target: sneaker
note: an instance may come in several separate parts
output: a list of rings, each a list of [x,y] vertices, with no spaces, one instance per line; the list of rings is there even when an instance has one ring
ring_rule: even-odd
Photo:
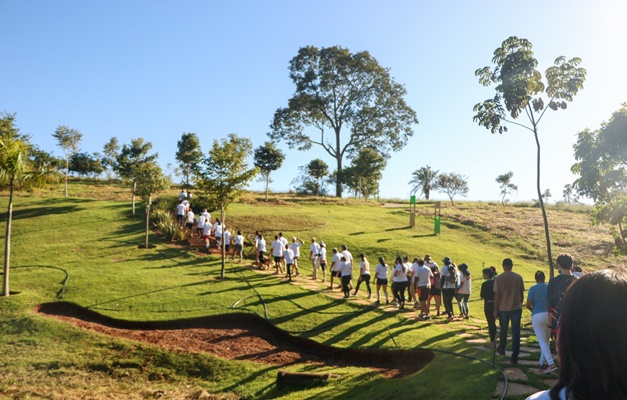
[[[497,348],[496,353],[502,356],[505,356],[505,351]]]
[[[513,364],[518,364],[518,361],[517,357],[513,356],[512,356],[510,361],[512,365]]]
[[[439,317],[441,315],[439,311],[438,311],[436,315],[437,316]]]
[[[418,318],[418,319],[422,321],[426,321],[431,320],[431,317],[429,316],[422,316]]]
[[[453,317],[449,316],[445,322],[448,323],[452,321]]]
[[[375,303],[375,305],[380,305],[380,300],[376,300]]]
[[[551,364],[541,373],[545,374],[549,374],[557,370],[559,368],[553,364]]]
[[[386,305],[388,305],[389,304],[389,300],[386,300]]]
[[[371,299],[371,295],[369,295],[368,294],[367,299]]]

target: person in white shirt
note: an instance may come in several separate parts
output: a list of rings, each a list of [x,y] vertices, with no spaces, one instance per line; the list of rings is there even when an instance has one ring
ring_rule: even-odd
[[[388,293],[387,289],[388,281],[388,267],[383,257],[379,257],[379,263],[375,269],[376,288],[377,294],[377,299],[376,304],[379,305],[380,303],[380,289],[383,288],[386,300],[386,304],[389,304]]]
[[[283,247],[284,250],[286,245],[288,245],[288,240],[283,236],[282,232],[279,232],[278,235],[278,240],[282,243]],[[282,259],[282,264],[284,268],[285,266],[285,259]]]
[[[185,205],[181,202],[177,205],[177,223],[181,228],[184,224],[185,216],[187,210]]]
[[[407,269],[406,265],[403,262],[402,258],[400,256],[395,259],[395,266],[392,273],[393,288],[392,289],[394,298],[395,298],[398,304],[399,310],[404,309],[405,301],[405,292],[408,286]]]
[[[211,214],[207,211],[206,207],[201,214],[205,219],[206,224],[207,223],[210,223],[211,219]]]
[[[436,311],[436,316],[440,316],[441,300],[441,277],[440,270],[438,265],[432,258],[429,254],[426,254],[424,259],[425,261],[425,266],[429,268],[433,274],[433,278],[431,284],[431,288],[429,292],[429,296],[427,300],[427,307],[430,311],[431,300],[434,299],[435,303]]]
[[[448,317],[447,322],[450,322],[454,318],[454,314],[452,302],[460,283],[459,274],[455,265],[448,256],[443,259],[444,266],[441,271],[442,291],[443,300],[445,308],[445,312]]]
[[[340,264],[341,262],[341,254],[339,253],[337,248],[333,248],[332,251],[333,253],[332,258],[331,271],[330,284],[329,289],[333,290],[333,277],[337,277],[341,280]]]
[[[224,227],[219,219],[216,219],[216,221],[213,227],[213,231],[214,237],[216,241],[216,247],[219,248],[221,247],[222,234]]]
[[[310,260],[313,270],[312,280],[313,279],[317,279],[316,259],[319,252],[320,247],[318,243],[317,242],[315,237],[311,237],[310,254]]]
[[[186,199],[187,195],[184,189],[179,193],[179,202],[181,202]]]
[[[292,279],[292,267],[294,263],[294,253],[290,246],[286,244],[285,247],[283,254],[283,257],[286,263],[286,269],[287,273],[286,277],[290,282]]]
[[[298,269],[298,260],[300,256],[300,247],[304,244],[303,240],[297,237],[293,237],[292,240],[292,244],[290,244],[290,249],[293,251],[294,255],[294,261],[293,268],[294,276],[297,276],[299,274]]]
[[[242,262],[243,254],[244,238],[241,232],[242,231],[237,231],[237,234],[233,239],[234,246],[233,251],[233,261],[235,260],[235,256],[237,255],[239,256],[239,260],[240,264]]]
[[[205,222],[205,218],[203,214],[202,213],[198,215],[196,223],[196,231],[199,238],[203,237],[203,234]]]
[[[352,264],[347,260],[345,256],[341,256],[340,269],[341,274],[342,290],[344,294],[344,298],[350,298],[350,291],[349,284],[352,278]]]
[[[346,245],[342,245],[342,249],[341,256],[343,256],[346,258],[346,262],[350,263],[352,268],[354,261],[353,257],[351,253]],[[349,282],[349,286],[350,290],[353,290],[352,280],[350,281]]]
[[[460,312],[460,317],[467,319],[469,319],[469,307],[468,303],[471,292],[471,274],[468,269],[468,265],[464,263],[459,265],[460,281],[460,285],[456,295]]]
[[[366,283],[368,294],[368,299],[372,298],[371,297],[370,277],[370,267],[369,263],[367,259],[363,253],[358,256],[360,260],[360,276],[356,287],[354,291],[353,295],[356,296],[360,286],[362,282]]]
[[[318,262],[319,262],[323,277],[322,282],[326,282],[326,270],[327,266],[326,253],[327,253],[326,244],[322,241],[320,241],[320,252],[318,258]]]
[[[231,239],[231,234],[227,227],[226,229],[225,227],[223,235],[225,246],[225,254],[228,255],[230,249]]]
[[[266,242],[262,234],[258,230],[259,234],[257,236],[256,242],[256,246],[258,253],[258,262],[262,264],[265,262]]]
[[[205,246],[208,253],[209,253],[210,245],[211,224],[206,222],[203,226],[203,237],[205,241]]]
[[[418,258],[415,262],[418,266],[415,271],[414,276],[415,287],[417,288],[421,314],[418,316],[423,320],[430,320],[429,309],[427,306],[427,301],[430,291],[431,283],[431,279],[433,279],[433,274],[430,268],[426,267],[422,258]]]
[[[271,245],[272,253],[274,258],[276,271],[275,274],[283,273],[281,265],[282,263],[284,250],[285,248],[283,244],[279,239],[278,235],[275,235],[275,241]]]
[[[190,236],[193,237],[193,228],[195,220],[195,216],[193,211],[190,209],[189,209],[186,214],[186,227],[190,232]]]

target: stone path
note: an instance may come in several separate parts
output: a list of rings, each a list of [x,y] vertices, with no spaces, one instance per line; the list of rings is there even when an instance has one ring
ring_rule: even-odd
[[[514,365],[510,363],[511,350],[506,350],[505,356],[496,355],[495,361],[498,366],[503,369],[508,381],[507,388],[507,395],[514,395],[525,396],[552,387],[557,381],[557,371],[551,374],[544,375],[538,364],[540,353],[539,345],[530,336],[535,336],[533,330],[529,327],[522,327],[521,332],[521,343],[518,364]],[[459,334],[471,348],[478,350],[484,354],[484,359],[491,361],[494,354],[494,348],[489,341],[485,320],[472,318],[464,319],[455,318],[445,329],[452,332],[461,332]],[[339,280],[335,278],[333,284],[333,289],[329,289],[329,281],[315,280],[311,279],[311,265],[301,269],[301,275],[294,277],[290,283],[282,274],[276,276],[284,281],[311,291],[318,292],[335,299],[342,300],[344,295],[339,288]],[[372,299],[366,299],[367,291],[363,284],[356,297],[351,296],[347,301],[364,305],[375,305],[376,295],[374,284],[370,283],[373,293]],[[418,312],[413,310],[412,304],[408,301],[405,310],[399,310],[392,305],[380,304],[380,311],[401,313],[405,317],[409,319],[418,319]],[[499,379],[493,398],[497,399],[501,397],[505,388],[505,380]],[[534,376],[533,382],[541,381],[546,385],[542,387],[533,386],[529,382],[529,376]],[[259,273],[266,275],[274,275],[274,269],[268,270],[254,269]],[[433,319],[424,324],[444,323],[444,318]],[[435,312],[432,303],[432,319]],[[392,299],[391,292],[388,287],[390,300]],[[555,351],[551,350],[555,359]]]

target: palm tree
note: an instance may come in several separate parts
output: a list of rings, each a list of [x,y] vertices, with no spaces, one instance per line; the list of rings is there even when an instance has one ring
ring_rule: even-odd
[[[50,173],[47,171],[32,171],[30,167],[30,163],[28,159],[29,146],[23,141],[5,137],[0,140],[0,187],[9,191],[9,197],[6,224],[5,246],[4,269],[3,283],[1,296],[10,296],[9,283],[9,274],[11,242],[12,213],[13,207],[13,196],[14,190],[18,190],[43,184],[47,179]]]
[[[432,170],[430,166],[427,165],[426,167],[422,167],[412,173],[412,178],[409,183],[412,187],[411,194],[414,194],[421,191],[424,195],[426,200],[429,200],[430,192],[436,188],[435,180],[440,170],[436,171]]]

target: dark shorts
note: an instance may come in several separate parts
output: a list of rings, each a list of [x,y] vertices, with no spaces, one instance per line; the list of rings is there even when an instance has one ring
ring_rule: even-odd
[[[376,284],[379,285],[387,285],[388,283],[388,279],[386,278],[376,278]]]
[[[225,244],[225,251],[228,252],[230,248],[230,244]]]
[[[193,221],[192,223],[188,222],[187,224],[186,222],[186,226],[188,229],[192,229],[194,225]]]
[[[243,248],[244,247],[240,244],[234,244],[234,251],[238,252],[242,250]]]
[[[320,266],[322,270],[326,270],[327,265],[326,262],[324,263],[320,263]]]
[[[342,277],[341,271],[337,270],[339,271],[332,271],[332,275],[337,277],[340,278]]]
[[[280,257],[274,256],[274,260],[276,263],[280,263],[282,261],[282,257]]]
[[[430,288],[429,294],[432,296],[441,296],[441,289],[437,289],[433,287]]]
[[[419,300],[422,301],[426,301],[430,292],[430,288],[429,290],[426,286],[422,286],[424,287],[419,287],[420,294],[419,296]]]

